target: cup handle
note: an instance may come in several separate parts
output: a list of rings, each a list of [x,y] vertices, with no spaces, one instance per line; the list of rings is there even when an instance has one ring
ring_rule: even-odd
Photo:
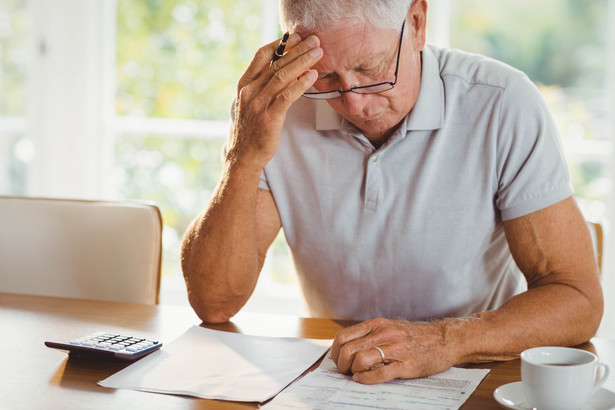
[[[601,377],[596,383],[593,389],[592,394],[596,393],[598,389],[602,386],[608,377],[609,375],[609,366],[603,362],[599,362],[597,365],[597,369],[601,367],[603,368],[603,373]]]

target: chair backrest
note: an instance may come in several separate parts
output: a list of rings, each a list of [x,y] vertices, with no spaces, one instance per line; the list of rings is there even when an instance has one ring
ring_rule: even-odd
[[[158,303],[160,285],[162,220],[159,208],[151,203],[132,201],[94,201],[0,196],[0,292],[17,293],[153,304]]]
[[[602,271],[603,247],[603,229],[601,224],[596,222],[586,221],[591,235],[598,266],[600,274]]]

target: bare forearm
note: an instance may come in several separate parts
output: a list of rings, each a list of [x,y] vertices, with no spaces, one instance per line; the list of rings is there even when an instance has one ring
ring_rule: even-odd
[[[191,304],[201,319],[208,322],[224,322],[236,313],[245,303],[254,289],[260,268],[256,237],[256,210],[259,172],[227,164],[223,175],[207,208],[193,223],[185,235],[182,248],[182,269],[187,283],[189,299]]]
[[[443,371],[456,364],[514,359],[526,348],[539,345],[576,345],[586,341],[595,333],[602,313],[602,300],[600,286],[593,283],[576,290],[567,285],[551,285],[538,287],[511,299],[499,309],[465,318],[452,318],[429,322],[412,322],[379,318],[366,321],[343,330],[337,334],[331,350],[333,359],[343,373],[352,373],[355,381],[368,384],[379,383],[397,378],[411,378],[428,376]],[[383,355],[386,359],[387,366],[378,366],[383,360]]]
[[[603,308],[602,292],[591,240],[586,224],[572,196],[544,209],[504,223],[507,240],[515,261],[527,279],[530,290],[511,299],[496,311],[482,313],[476,316],[476,321],[467,325],[468,341],[474,344],[466,346],[470,362],[515,357],[526,347],[538,345],[575,345],[585,342],[594,335],[600,322]]]
[[[317,72],[310,68],[323,56],[318,37],[311,36],[304,42],[296,32],[287,39],[287,51],[283,58],[271,63],[271,57],[278,46],[277,41],[264,46],[258,51],[238,84],[238,92],[234,109],[234,121],[227,145],[228,149],[224,173],[212,199],[204,213],[198,217],[185,235],[182,251],[182,267],[187,284],[190,302],[201,319],[208,322],[225,322],[244,305],[254,289],[266,251],[280,228],[279,216],[271,195],[259,194],[258,183],[261,171],[277,152],[280,142],[286,113],[290,107],[317,79]],[[265,205],[258,203],[261,198],[267,199]]]
[[[556,283],[532,289],[513,298],[497,310],[478,314],[466,319],[453,319],[447,324],[449,336],[452,340],[452,346],[458,346],[457,363],[516,359],[522,351],[529,347],[543,345],[559,345],[570,346],[584,343],[594,335],[599,325],[603,307],[600,287],[591,285],[578,289],[565,284]]]
[[[496,311],[478,314],[476,322],[468,326],[469,340],[475,345],[470,347],[468,361],[479,361],[515,357],[527,347],[539,345],[575,345],[585,342],[595,334],[601,320],[603,307],[602,291],[590,236],[585,222],[572,196],[544,209],[504,223],[507,240],[515,261],[527,279],[530,290],[513,298]],[[485,337],[474,337],[481,334]]]

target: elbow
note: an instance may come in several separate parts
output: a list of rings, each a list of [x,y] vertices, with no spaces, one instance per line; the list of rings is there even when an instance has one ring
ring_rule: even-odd
[[[595,285],[592,293],[588,297],[589,302],[591,307],[590,310],[590,316],[592,320],[591,322],[593,325],[592,338],[596,333],[601,323],[603,317],[604,309],[604,296],[602,287],[599,280],[596,277]]]
[[[227,323],[236,313],[236,311],[229,311],[228,307],[223,304],[215,303],[204,303],[202,298],[197,298],[189,293],[189,301],[191,306],[199,319],[208,324],[216,324]]]
[[[201,275],[198,261],[195,260],[195,256],[192,251],[191,241],[190,237],[187,233],[184,238],[181,254],[181,265],[184,278],[187,289],[189,303],[196,314],[204,323],[214,324],[219,323],[225,323],[229,321],[232,315],[227,314],[224,310],[220,308],[220,304],[212,304],[213,295],[208,295],[201,287],[195,284],[203,281],[198,279]]]
[[[604,308],[604,303],[602,291],[595,297],[591,300],[590,321],[589,321],[591,329],[590,330],[590,338],[596,335],[601,323],[603,318]]]
[[[217,311],[204,310],[200,310],[194,309],[197,315],[202,322],[208,324],[220,324],[229,322],[233,315],[229,315],[224,312]]]
[[[186,274],[185,276],[189,303],[198,317],[205,323],[212,324],[226,323],[238,312],[242,305],[238,305],[227,298],[221,297],[219,292],[199,286],[191,286],[191,282]]]
[[[193,286],[187,275],[184,275],[186,280],[188,300],[196,315],[205,323],[211,324],[226,323],[237,313],[239,309],[235,309],[235,305],[228,300],[220,297],[220,293],[200,286]]]
[[[223,274],[219,272],[228,272],[227,267],[220,267],[211,263],[203,263],[204,257],[196,253],[190,237],[185,236],[181,254],[181,266],[187,289],[189,303],[197,315],[204,323],[213,324],[226,323],[241,309],[251,294],[252,287],[248,294],[244,291],[233,286],[228,279],[229,274]]]
[[[585,314],[581,319],[578,327],[579,331],[578,335],[579,339],[576,344],[581,344],[586,342],[596,335],[602,321],[604,308],[604,302],[602,290],[599,285],[595,292],[589,294],[585,294],[586,303]]]

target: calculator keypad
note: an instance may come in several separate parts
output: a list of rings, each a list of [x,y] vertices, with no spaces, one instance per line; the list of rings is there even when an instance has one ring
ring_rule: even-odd
[[[80,346],[103,351],[107,351],[125,354],[137,354],[158,344],[158,342],[150,340],[115,334],[102,332],[98,332],[93,334],[70,341],[69,344],[75,346]]]

